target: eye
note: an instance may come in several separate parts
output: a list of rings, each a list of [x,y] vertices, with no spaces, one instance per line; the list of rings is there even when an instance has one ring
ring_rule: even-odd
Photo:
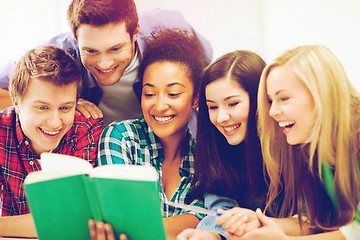
[[[238,105],[239,102],[233,102],[235,103],[231,103],[230,102],[229,107],[233,107],[237,105]]]
[[[92,55],[97,53],[97,50],[92,49],[88,49],[84,51],[85,53],[90,54]]]
[[[171,97],[176,97],[180,95],[180,93],[169,93],[168,95]]]
[[[155,96],[155,94],[149,93],[144,93],[144,96],[147,97],[151,97]]]
[[[60,110],[66,111],[71,109],[73,107],[67,106],[62,106],[64,107],[60,107]]]
[[[41,110],[46,110],[48,108],[45,106],[39,106],[38,109]]]
[[[281,97],[280,100],[282,101],[286,101],[290,98],[288,97]]]
[[[110,51],[115,52],[117,52],[121,50],[121,48],[119,47],[113,47],[115,48],[111,48]]]
[[[211,110],[215,110],[219,107],[215,106],[208,106],[208,109]]]

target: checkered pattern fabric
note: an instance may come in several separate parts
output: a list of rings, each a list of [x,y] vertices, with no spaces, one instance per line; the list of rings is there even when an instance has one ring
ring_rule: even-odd
[[[186,213],[190,213],[196,215],[200,220],[204,215],[180,209],[167,205],[168,201],[184,203],[203,207],[203,199],[194,200],[190,203],[187,198],[190,191],[191,181],[194,171],[194,162],[195,142],[189,129],[186,136],[188,145],[186,146],[185,153],[180,166],[179,171],[181,177],[181,181],[170,200],[167,198],[161,186],[162,168],[163,161],[165,161],[164,150],[158,138],[147,124],[143,118],[115,122],[109,125],[102,133],[99,144],[98,161],[98,165],[115,164],[123,164],[146,165],[155,167],[159,175],[159,196],[161,200],[163,217],[168,217]]]

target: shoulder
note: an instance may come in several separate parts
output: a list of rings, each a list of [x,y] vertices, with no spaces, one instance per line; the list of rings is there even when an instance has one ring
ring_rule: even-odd
[[[166,9],[154,8],[153,9],[149,9],[144,11],[139,12],[139,19],[140,21],[145,20],[149,20],[150,22],[154,22],[159,21],[165,23],[167,18],[168,18],[171,20],[176,19],[186,21],[181,13],[178,11],[170,9]]]
[[[79,57],[77,56],[78,46],[76,41],[72,33],[70,32],[66,32],[55,36],[44,43],[47,44],[51,44],[56,46],[66,51],[70,54],[75,58]]]
[[[174,28],[184,30],[193,35],[197,37],[204,51],[207,64],[211,62],[213,55],[213,50],[210,42],[203,36],[198,32],[196,32],[188,21],[184,17],[181,13],[175,10],[167,9],[149,9],[138,14],[139,16],[140,32],[138,38],[137,38],[140,51],[144,48],[145,43],[145,39],[152,36],[155,36],[158,31],[162,28]]]
[[[77,114],[74,118],[73,126],[72,127],[69,131],[71,134],[81,135],[79,134],[94,134],[96,135],[101,133],[104,128],[104,124],[102,119],[95,119],[91,118],[87,119],[82,115],[77,116]]]
[[[140,36],[147,37],[155,34],[161,28],[180,28],[189,32],[192,32],[192,27],[185,19],[181,13],[177,11],[168,9],[151,9],[141,12],[139,12]]]
[[[115,137],[119,139],[128,139],[126,140],[135,139],[140,139],[142,135],[147,131],[142,123],[141,119],[131,119],[129,120],[116,121],[108,125],[104,130],[102,134],[102,137],[111,136],[111,137]]]
[[[15,121],[14,120],[16,115],[14,107],[9,107],[5,109],[4,108],[1,112],[0,110],[0,126],[1,128],[5,128],[12,127],[15,123]]]

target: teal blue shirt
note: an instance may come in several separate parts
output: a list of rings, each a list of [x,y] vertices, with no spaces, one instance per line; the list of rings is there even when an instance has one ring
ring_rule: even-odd
[[[155,167],[159,175],[159,186],[161,186],[162,164],[165,159],[164,150],[158,138],[147,124],[143,117],[136,119],[114,122],[104,129],[100,138],[98,153],[98,165],[117,164],[147,165]],[[178,215],[184,213],[190,213],[196,215],[200,220],[204,215],[175,208],[166,204],[168,201],[184,203],[203,207],[203,199],[198,199],[188,203],[188,195],[190,191],[191,182],[194,172],[194,164],[195,142],[189,129],[186,135],[187,143],[179,170],[181,180],[171,199],[168,199],[162,187],[159,188],[159,195],[161,200],[163,217],[168,217]]]

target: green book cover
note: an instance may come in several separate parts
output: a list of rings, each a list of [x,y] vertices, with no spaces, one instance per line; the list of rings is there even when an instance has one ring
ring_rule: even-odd
[[[84,160],[64,155],[47,153],[47,155],[41,157],[42,171],[30,173],[25,180],[24,185],[30,209],[33,216],[39,240],[53,239],[90,239],[88,225],[88,220],[93,217],[95,221],[102,220],[112,224],[116,237],[121,233],[127,233],[129,240],[166,240],[161,212],[158,188],[158,176],[156,170],[152,167],[128,165],[109,165],[97,167],[93,169],[81,164],[75,164],[71,165],[71,161],[80,161],[90,164]],[[72,160],[66,165],[71,168],[49,166],[49,162]]]
[[[34,183],[25,185],[25,189],[30,210],[33,214],[35,224],[39,239],[51,239],[55,240],[72,239],[90,239],[90,237],[87,222],[92,216],[85,189],[83,179],[88,177],[85,175],[78,175]]]

